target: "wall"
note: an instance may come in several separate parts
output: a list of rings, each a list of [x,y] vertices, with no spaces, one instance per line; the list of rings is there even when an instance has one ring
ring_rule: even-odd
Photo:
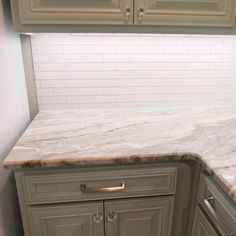
[[[124,107],[161,105],[186,105],[231,104],[236,102],[236,36],[230,36],[158,35],[126,34],[37,34],[32,37],[33,56],[36,75],[37,90],[40,109],[68,109],[110,107]]]
[[[24,74],[19,37],[11,31],[6,16],[10,14],[8,10],[9,8],[9,0],[0,0],[0,236],[23,236],[19,210],[17,202],[15,185],[13,176],[11,171],[5,170],[2,166],[2,161],[18,138],[29,122],[29,117],[28,104],[25,85]]]

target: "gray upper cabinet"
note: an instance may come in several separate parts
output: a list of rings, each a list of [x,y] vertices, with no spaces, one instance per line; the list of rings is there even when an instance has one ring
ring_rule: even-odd
[[[159,197],[145,198],[125,200],[119,200],[105,201],[106,229],[106,236],[166,236],[170,236],[171,234],[172,219],[174,203],[174,197],[171,196],[167,197]]]
[[[56,0],[11,0],[14,29],[19,32],[121,32],[168,33],[180,33],[235,34],[235,26],[236,4],[236,0]]]
[[[135,0],[135,8],[136,14],[134,14],[135,20],[135,24],[155,25],[188,26],[200,26],[233,27],[235,22],[236,4],[236,0]]]
[[[133,24],[133,0],[75,0],[57,0],[59,1],[51,0],[13,0],[12,3],[13,8],[17,8],[18,9],[14,12],[18,11],[20,23],[24,25],[41,24],[49,25],[52,24],[58,25],[61,24],[66,25],[70,24],[74,25],[81,24],[104,24],[108,25],[125,24]]]

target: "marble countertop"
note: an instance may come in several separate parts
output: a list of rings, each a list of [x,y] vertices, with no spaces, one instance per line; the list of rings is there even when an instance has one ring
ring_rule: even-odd
[[[128,109],[72,111],[54,111],[40,112],[22,136],[4,161],[4,166],[8,168],[58,167],[93,164],[92,165],[102,164],[144,162],[156,162],[164,160],[168,160],[191,159],[200,162],[225,190],[232,199],[236,202],[236,107],[208,107],[188,108],[160,108],[138,109]]]

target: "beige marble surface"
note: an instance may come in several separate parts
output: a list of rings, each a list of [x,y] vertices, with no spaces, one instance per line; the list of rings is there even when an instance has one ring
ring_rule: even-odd
[[[129,163],[136,162],[156,162],[164,160],[190,159],[198,161],[206,167],[207,169],[231,197],[236,202],[236,108],[232,107],[214,107],[186,108],[165,108],[96,110],[90,111],[86,110],[82,111],[57,111],[41,112],[31,124],[9,154],[4,163],[4,167],[13,168],[54,167],[94,164]]]

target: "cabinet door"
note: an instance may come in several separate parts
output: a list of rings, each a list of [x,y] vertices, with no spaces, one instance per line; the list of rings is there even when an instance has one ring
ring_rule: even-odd
[[[218,236],[218,235],[212,227],[208,220],[207,219],[201,211],[199,207],[197,207],[196,211],[193,225],[192,236]]]
[[[119,24],[133,24],[133,0],[56,0],[12,0],[12,7],[15,13],[17,8],[21,24],[44,24],[42,25],[53,24],[57,25],[59,24],[63,25],[64,24],[68,25],[81,24],[104,24],[108,25]]]
[[[103,202],[97,202],[95,203],[88,203],[60,205],[52,206],[30,207],[28,209],[29,217],[29,221],[31,229],[31,235],[34,236],[104,236],[103,213]]]
[[[233,27],[235,22],[236,6],[236,0],[135,0],[135,24],[156,25],[188,26],[214,26]]]
[[[106,236],[169,236],[171,233],[172,220],[174,197],[154,197],[152,198],[143,198],[137,199],[123,200],[105,201],[106,230]]]

